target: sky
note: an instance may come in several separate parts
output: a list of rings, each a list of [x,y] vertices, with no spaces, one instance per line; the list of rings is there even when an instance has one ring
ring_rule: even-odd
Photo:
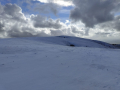
[[[114,44],[120,44],[120,0],[0,0],[0,38],[4,38],[23,37],[42,36],[42,37],[51,36],[59,36],[63,35],[72,36],[97,40],[103,41]]]

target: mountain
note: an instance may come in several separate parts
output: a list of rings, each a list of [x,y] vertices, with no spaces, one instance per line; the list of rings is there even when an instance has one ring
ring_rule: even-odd
[[[65,36],[59,36],[57,37],[36,37],[18,38],[0,39],[0,90],[119,90],[120,88],[120,49],[118,49],[114,46],[110,44],[104,42],[86,39],[73,37]]]

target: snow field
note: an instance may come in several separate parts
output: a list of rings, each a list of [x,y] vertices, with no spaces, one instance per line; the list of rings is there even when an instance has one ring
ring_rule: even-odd
[[[83,41],[82,43],[78,43],[76,39],[72,38],[72,40],[67,39],[67,42],[71,43],[77,46],[78,47],[71,47],[67,44],[66,43],[65,39],[60,37],[55,37],[57,38],[22,38],[6,39],[0,40],[1,41],[0,48],[0,90],[119,90],[120,88],[120,51],[119,49],[115,49],[107,48],[104,46],[100,45],[97,43],[90,41]],[[85,43],[87,46],[89,43],[89,47],[85,47]],[[94,44],[94,47],[91,45]]]

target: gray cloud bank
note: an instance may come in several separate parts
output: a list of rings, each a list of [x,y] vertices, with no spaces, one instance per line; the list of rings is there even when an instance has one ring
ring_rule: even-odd
[[[75,6],[75,8],[71,11],[70,15],[70,19],[71,19],[76,22],[78,21],[82,21],[87,27],[93,27],[97,24],[108,22],[110,21],[114,21],[115,19],[115,12],[120,11],[120,0],[73,0],[73,2]],[[114,28],[118,29],[119,27],[117,26]],[[120,20],[118,23],[119,25]]]
[[[34,27],[39,28],[53,28],[58,29],[62,27],[61,23],[60,25],[60,20],[59,19],[55,20],[51,19],[51,18],[47,20],[48,19],[39,15],[36,16],[32,15],[31,18],[32,21],[34,21]]]

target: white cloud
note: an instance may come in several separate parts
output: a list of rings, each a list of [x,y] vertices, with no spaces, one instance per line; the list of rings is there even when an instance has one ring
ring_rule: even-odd
[[[1,5],[0,3],[0,6],[2,10],[0,13],[0,36],[1,38],[14,37],[22,37],[39,36],[48,36],[53,35],[51,36],[64,35],[73,35],[71,29],[64,23],[60,21],[60,19],[53,20],[55,19],[44,17],[46,16],[37,15],[31,14],[33,15],[26,15],[23,13],[21,8],[15,4],[11,4]]]
[[[50,2],[55,3],[62,6],[73,6],[73,4],[71,0],[33,0],[35,1],[39,1],[43,3],[49,3]]]
[[[66,20],[65,24],[70,24],[70,21],[68,20]]]

